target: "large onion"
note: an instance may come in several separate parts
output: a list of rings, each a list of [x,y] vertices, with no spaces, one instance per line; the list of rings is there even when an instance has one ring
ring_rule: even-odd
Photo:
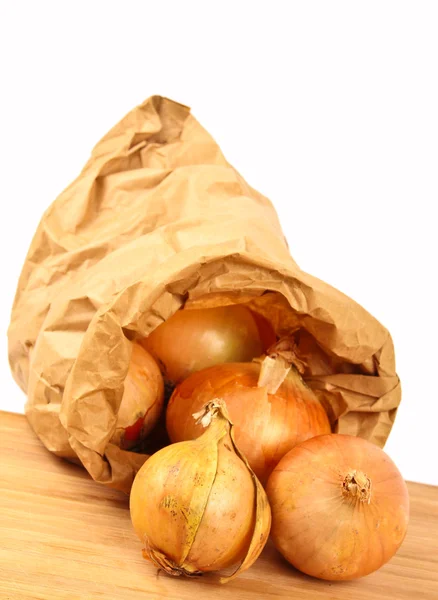
[[[404,539],[408,523],[409,503],[407,487],[398,469],[387,455],[378,447],[363,439],[347,435],[333,434],[310,439],[290,451],[279,463],[268,480],[267,492],[273,513],[272,538],[277,548],[292,565],[310,575],[327,580],[345,580],[364,576],[379,568],[393,556]]]
[[[268,326],[260,316],[256,321],[249,308],[239,305],[213,308],[181,310],[177,312],[164,323],[157,327],[143,342],[144,347],[158,360],[162,363],[166,377],[175,383],[180,381],[192,373],[216,364],[230,362],[249,361],[263,352],[261,337],[269,338]]]
[[[164,385],[162,376],[157,364],[151,355],[139,344],[133,343],[129,370],[124,382],[124,392],[117,416],[116,430],[111,441],[125,449],[130,449],[147,436],[157,422],[163,408],[164,396]]]
[[[268,387],[258,385],[261,367],[259,363],[236,363],[220,365],[195,373],[177,386],[170,400],[166,415],[166,425],[169,436],[173,442],[194,439],[201,434],[202,430],[193,420],[191,415],[200,409],[204,403],[218,396],[224,400],[235,429],[236,443],[241,449],[260,481],[264,483],[272,470],[283,456],[297,444],[313,436],[331,432],[327,415],[313,392],[306,385],[293,368],[275,393],[268,393]]]
[[[171,575],[197,575],[238,565],[232,576],[246,569],[255,561],[265,545],[270,530],[270,509],[265,492],[235,445],[231,426],[222,403],[216,400],[205,407],[199,416],[202,424],[209,427],[197,440],[167,446],[150,457],[137,474],[132,487],[130,499],[130,509],[133,526],[144,545],[143,555]]]

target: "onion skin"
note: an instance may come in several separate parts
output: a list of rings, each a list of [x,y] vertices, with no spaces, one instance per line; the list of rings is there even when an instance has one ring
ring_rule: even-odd
[[[271,324],[267,319],[258,313],[254,311],[250,310],[251,313],[256,323],[258,329],[263,351],[266,352],[270,347],[276,343],[277,337]],[[236,363],[239,360],[244,360],[242,359],[236,359]]]
[[[206,402],[219,396],[224,400],[232,422],[237,446],[241,449],[258,478],[264,484],[273,469],[284,455],[298,443],[316,435],[330,433],[331,429],[327,415],[315,395],[302,381],[300,376],[292,370],[275,394],[268,394],[267,389],[257,385],[261,366],[257,363],[234,363],[220,365],[195,373],[177,386],[169,402],[166,414],[166,427],[171,441],[176,442],[198,438],[203,430],[190,416],[199,410]]]
[[[131,490],[130,503],[131,518],[135,531],[144,545],[143,555],[171,575],[200,575],[207,572],[214,572],[241,563],[232,575],[220,581],[225,582],[250,566],[261,552],[268,538],[270,526],[270,509],[265,492],[234,444],[231,424],[221,413],[197,440],[167,446],[149,458],[137,474]]]
[[[406,533],[409,516],[409,499],[407,487],[398,469],[389,457],[378,447],[364,439],[348,435],[332,434],[310,439],[291,450],[280,462],[271,475],[266,488],[273,515],[272,538],[276,547],[292,565],[308,575],[327,580],[349,580],[364,576],[378,569],[391,559],[402,543]]]
[[[166,378],[175,383],[181,381],[192,373],[216,364],[230,362],[249,361],[263,352],[261,336],[271,339],[266,324],[262,325],[262,318],[257,320],[249,309],[241,305],[233,305],[213,308],[179,310],[142,341],[143,346],[161,363]]]
[[[117,417],[116,430],[111,441],[124,449],[131,449],[148,435],[157,422],[163,409],[164,401],[164,383],[159,367],[151,355],[139,344],[133,342],[130,365],[124,383],[124,391]]]

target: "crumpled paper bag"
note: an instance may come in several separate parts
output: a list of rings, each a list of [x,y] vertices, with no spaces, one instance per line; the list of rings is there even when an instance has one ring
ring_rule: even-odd
[[[388,331],[357,303],[324,282],[302,271],[291,257],[272,202],[250,187],[227,161],[210,135],[199,125],[187,107],[156,95],[133,110],[98,143],[81,174],[45,212],[29,249],[19,281],[9,328],[9,357],[13,375],[28,397],[25,414],[34,430],[49,450],[60,456],[80,461],[95,480],[128,492],[136,472],[147,456],[119,449],[111,443],[131,353],[131,341],[146,335],[178,309],[241,302],[270,319],[279,335],[299,329],[301,345],[310,358],[306,379],[326,407],[335,431],[361,436],[383,447],[392,425],[400,399],[400,385],[395,369],[393,345]]]

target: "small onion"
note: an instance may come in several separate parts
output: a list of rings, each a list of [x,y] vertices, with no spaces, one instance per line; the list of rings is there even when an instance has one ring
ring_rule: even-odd
[[[124,382],[124,391],[117,417],[116,430],[111,441],[124,449],[130,449],[147,436],[157,422],[163,409],[164,399],[164,383],[159,367],[151,355],[139,344],[133,343],[129,370]]]
[[[240,305],[234,305],[204,309],[188,309],[178,311],[164,323],[159,326],[142,342],[144,346],[162,365],[166,378],[177,383],[192,373],[213,365],[227,362],[248,361],[261,354],[263,350],[261,336],[267,339],[272,339],[268,330],[268,325],[261,316],[256,319],[247,307]]]
[[[290,451],[279,463],[271,475],[266,488],[273,514],[272,538],[277,548],[291,564],[308,575],[329,580],[346,580],[361,577],[378,569],[390,559],[401,545],[407,530],[409,510],[409,499],[406,484],[394,463],[380,448],[363,439],[347,435],[331,434],[310,439]]]
[[[205,407],[197,416],[207,429],[197,440],[170,445],[162,449],[149,458],[136,475],[131,491],[130,502],[131,519],[135,530],[144,545],[143,555],[169,574],[193,576],[237,566],[232,575],[221,580],[225,582],[250,566],[257,559],[269,536],[270,522],[270,509],[265,492],[234,443],[232,427],[222,403],[216,399]]]
[[[193,374],[177,386],[170,400],[166,414],[166,427],[170,438],[173,442],[194,439],[200,435],[203,430],[191,418],[192,413],[197,411],[208,401],[219,396],[224,400],[235,429],[236,442],[259,479],[263,484],[281,458],[298,443],[316,435],[331,433],[330,424],[325,411],[312,391],[303,381],[295,369],[288,369],[288,374],[275,393],[268,393],[268,386],[258,384],[261,371],[260,364],[255,362],[218,365]]]

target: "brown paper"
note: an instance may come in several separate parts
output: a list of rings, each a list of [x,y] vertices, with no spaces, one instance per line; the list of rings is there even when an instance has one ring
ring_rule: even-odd
[[[181,307],[190,308],[245,301],[272,321],[278,336],[298,329],[303,352],[310,356],[306,379],[326,406],[335,431],[361,436],[383,446],[392,426],[400,397],[400,383],[395,371],[393,345],[388,331],[358,304],[324,282],[300,270],[291,257],[275,211],[270,201],[251,188],[225,159],[216,143],[191,115],[188,108],[164,98],[154,96],[132,111],[98,143],[79,177],[58,198],[45,213],[32,242],[19,281],[9,329],[9,357],[14,377],[28,396],[26,413],[31,425],[48,449],[62,457],[79,458],[95,480],[128,491],[135,473],[146,456],[121,450],[111,443],[131,352],[131,340],[146,335]]]

